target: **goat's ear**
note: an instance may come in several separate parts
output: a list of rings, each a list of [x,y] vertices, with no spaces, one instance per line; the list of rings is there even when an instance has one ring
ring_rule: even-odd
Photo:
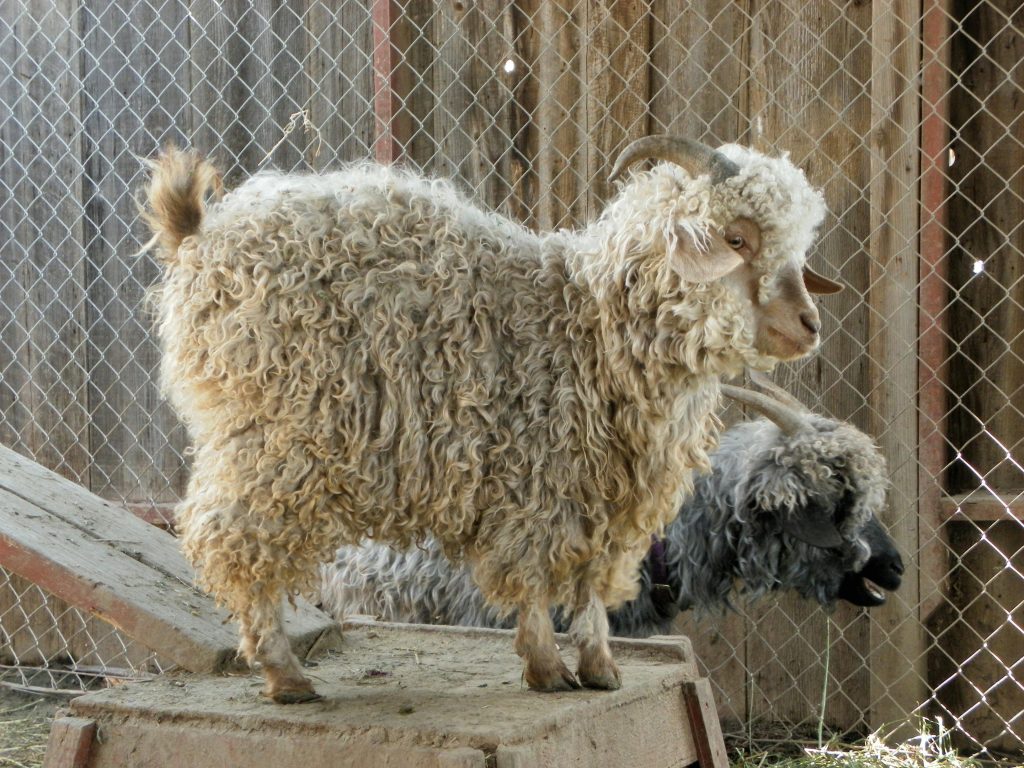
[[[843,290],[844,286],[825,277],[813,271],[806,265],[803,269],[803,277],[805,285],[809,293],[818,294],[833,294]]]
[[[671,266],[680,277],[687,282],[698,283],[711,282],[725,276],[745,263],[741,255],[728,245],[720,234],[710,230],[705,237],[695,237],[689,232],[681,230],[676,233],[675,244],[668,255]]]
[[[797,508],[783,519],[782,527],[785,532],[794,538],[815,547],[826,549],[840,547],[844,544],[844,540],[840,533],[830,512],[809,501],[806,506]]]

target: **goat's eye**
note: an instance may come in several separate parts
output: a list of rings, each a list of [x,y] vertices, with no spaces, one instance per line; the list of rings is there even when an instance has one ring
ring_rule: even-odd
[[[739,250],[741,248],[745,245],[745,240],[741,235],[737,234],[733,234],[727,237],[727,241],[728,245],[735,250]]]

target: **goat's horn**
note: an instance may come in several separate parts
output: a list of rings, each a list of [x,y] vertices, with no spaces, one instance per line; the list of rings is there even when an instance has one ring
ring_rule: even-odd
[[[730,385],[723,384],[721,387],[722,393],[728,397],[752,408],[771,420],[785,433],[791,435],[796,434],[807,426],[805,417],[802,413],[794,411],[772,398],[762,393],[753,391]]]
[[[800,412],[806,413],[810,410],[799,400],[789,392],[775,383],[765,374],[759,371],[747,369],[750,380],[754,384],[760,389],[773,397],[783,404]]]
[[[609,181],[614,181],[633,163],[650,158],[668,161],[680,166],[695,176],[710,173],[713,185],[739,173],[739,167],[719,152],[698,141],[665,135],[642,137],[634,141],[625,148],[619,156],[609,177]]]

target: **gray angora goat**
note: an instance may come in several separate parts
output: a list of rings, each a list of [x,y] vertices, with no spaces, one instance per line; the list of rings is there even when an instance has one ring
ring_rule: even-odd
[[[738,581],[742,595],[755,599],[773,591],[790,589],[829,608],[840,600],[867,608],[886,602],[883,591],[898,589],[903,571],[902,558],[878,517],[885,503],[886,476],[884,459],[867,435],[848,424],[810,412],[787,393],[761,379],[756,381],[773,396],[723,385],[723,392],[769,417],[739,424],[726,432],[712,458],[712,472],[697,479],[694,493],[642,563],[640,595],[608,614],[613,635],[642,636],[668,633],[679,609],[715,610],[729,606]],[[423,546],[400,551],[377,543],[339,548],[334,565],[324,568],[322,601],[334,615],[372,614],[389,621],[496,627],[513,627],[515,617],[503,617],[483,600],[467,569],[451,563],[432,539]],[[566,616],[555,615],[556,626],[563,631],[569,626]]]

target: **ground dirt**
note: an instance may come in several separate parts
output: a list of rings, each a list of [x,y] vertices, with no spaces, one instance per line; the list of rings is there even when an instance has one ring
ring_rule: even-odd
[[[57,698],[19,692],[0,685],[0,768],[38,768],[43,762],[50,725],[56,712],[66,706],[68,699],[64,697]]]

